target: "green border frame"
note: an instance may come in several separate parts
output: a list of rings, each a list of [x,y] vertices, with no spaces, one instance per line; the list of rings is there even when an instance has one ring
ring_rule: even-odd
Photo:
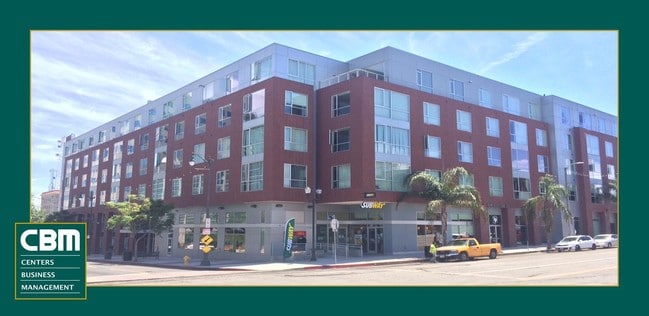
[[[644,100],[639,98],[642,71],[647,69],[641,41],[646,38],[643,9],[631,5],[605,6],[594,2],[553,0],[531,3],[510,0],[495,2],[376,2],[330,1],[309,3],[300,1],[245,3],[204,2],[200,3],[128,1],[92,2],[74,0],[39,3],[35,1],[15,3],[3,9],[0,30],[3,40],[3,97],[6,121],[4,151],[1,156],[5,186],[0,214],[3,227],[0,231],[4,240],[13,240],[11,223],[29,221],[30,179],[30,115],[29,82],[30,30],[100,30],[209,29],[234,30],[288,29],[387,30],[392,29],[431,30],[529,30],[533,29],[574,30],[618,30],[620,47],[620,77],[619,136],[624,135],[625,142],[620,144],[620,215],[622,246],[620,250],[620,287],[580,287],[503,288],[349,287],[281,288],[277,289],[240,287],[178,288],[89,288],[87,302],[36,302],[14,301],[9,290],[0,290],[0,306],[24,308],[32,313],[63,314],[72,315],[101,310],[135,315],[146,309],[147,314],[199,314],[234,312],[272,312],[276,309],[293,314],[309,314],[323,310],[332,313],[384,313],[387,307],[402,312],[442,313],[482,309],[486,312],[521,314],[536,309],[541,313],[584,314],[592,311],[602,314],[632,307],[642,300],[632,300],[634,287],[645,274],[637,266],[643,262],[631,257],[642,253],[642,249],[634,247],[643,223],[647,221],[646,209],[632,205],[639,202],[641,169],[625,174],[623,166],[641,166],[642,153],[627,155],[625,149],[634,146],[636,152],[642,148],[643,141],[632,139],[639,133],[629,133],[630,129],[643,123]],[[1,277],[5,284],[13,284],[13,270],[3,259]],[[469,307],[466,303],[475,300],[481,307]]]

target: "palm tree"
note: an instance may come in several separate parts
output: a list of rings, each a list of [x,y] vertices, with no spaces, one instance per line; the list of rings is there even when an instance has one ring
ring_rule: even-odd
[[[556,183],[554,177],[546,174],[539,179],[539,185],[543,193],[537,196],[531,198],[525,202],[522,208],[527,218],[531,220],[527,223],[532,223],[535,218],[539,215],[545,226],[547,248],[548,252],[551,248],[550,236],[552,231],[554,218],[557,211],[561,212],[564,219],[568,222],[572,221],[572,216],[566,205],[565,200],[568,193],[567,189],[562,185]]]
[[[444,172],[440,180],[425,171],[418,171],[411,174],[406,178],[406,183],[409,190],[407,193],[416,195],[427,200],[426,214],[431,214],[436,212],[440,212],[442,232],[442,242],[446,244],[447,220],[447,207],[452,206],[472,209],[471,210],[476,214],[483,217],[486,216],[486,211],[482,204],[479,191],[473,186],[460,184],[460,177],[470,175],[463,167],[455,167]]]

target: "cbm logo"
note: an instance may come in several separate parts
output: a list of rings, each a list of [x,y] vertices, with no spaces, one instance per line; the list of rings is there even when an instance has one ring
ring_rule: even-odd
[[[23,249],[30,252],[57,251],[63,251],[76,252],[81,251],[81,243],[83,234],[77,229],[61,229],[42,228],[38,229],[25,229],[20,235],[20,244]]]

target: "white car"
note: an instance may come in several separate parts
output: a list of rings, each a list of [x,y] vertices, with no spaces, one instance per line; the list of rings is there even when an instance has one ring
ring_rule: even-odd
[[[600,234],[598,235],[597,235],[593,238],[595,242],[597,247],[604,248],[618,247],[618,235],[616,234]]]
[[[567,236],[565,237],[555,245],[555,249],[559,252],[566,251],[578,251],[582,249],[591,249],[595,250],[597,246],[593,238],[587,235],[576,235],[572,236]]]

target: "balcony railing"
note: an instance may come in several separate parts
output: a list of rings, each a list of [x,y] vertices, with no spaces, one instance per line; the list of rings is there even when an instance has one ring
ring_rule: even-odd
[[[356,69],[340,74],[339,74],[325,80],[319,81],[319,88],[323,88],[337,83],[345,81],[350,80],[357,77],[367,77],[383,81],[386,81],[384,74],[378,72],[362,69]]]

